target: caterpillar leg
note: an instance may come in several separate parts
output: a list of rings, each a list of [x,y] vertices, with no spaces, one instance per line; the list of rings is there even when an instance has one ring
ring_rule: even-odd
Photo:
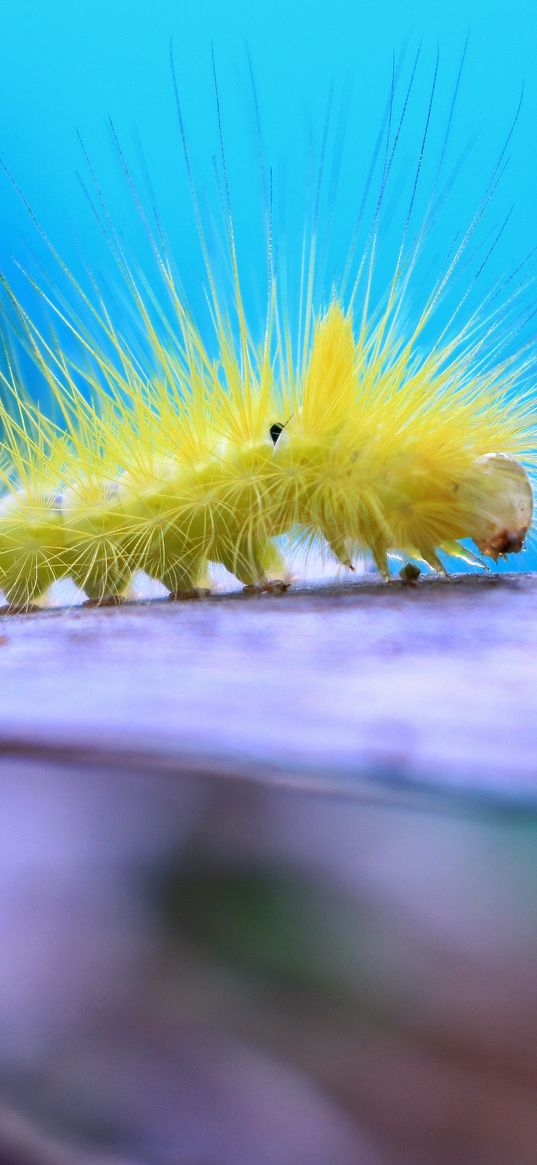
[[[207,562],[205,558],[196,557],[187,561],[183,560],[159,572],[159,580],[168,588],[170,601],[195,601],[208,596],[212,592],[210,587]]]
[[[161,524],[157,522],[149,525],[149,531],[142,538],[144,523],[140,521],[135,537],[132,533],[128,553],[131,561],[136,568],[164,586],[169,592],[170,599],[184,600],[201,598],[210,593],[211,589],[206,549],[207,541],[203,524],[197,529],[193,529],[193,522],[185,522],[178,528],[169,523]]]
[[[257,584],[246,584],[243,589],[245,594],[259,593],[282,594],[290,587],[290,581],[287,576],[286,564],[278,547],[273,542],[268,542],[261,557],[264,574],[264,579]]]
[[[46,598],[50,583],[43,585],[43,581],[37,576],[14,581],[10,579],[2,578],[0,574],[0,586],[5,595],[7,601],[0,609],[0,613],[19,614],[32,613],[42,610],[46,603]]]
[[[248,594],[273,593],[283,593],[290,585],[284,561],[279,550],[271,540],[249,537],[238,539],[235,546],[227,545],[218,547],[218,561],[244,585],[244,592]]]
[[[86,607],[117,605],[123,600],[132,577],[134,567],[122,543],[124,532],[124,517],[118,494],[117,482],[96,473],[79,480],[75,486],[66,490],[61,497],[61,511],[63,519],[64,554],[65,572],[86,595]]]
[[[429,567],[447,579],[449,576],[448,571],[434,549],[430,547],[425,547],[420,549],[418,555]]]
[[[269,542],[261,556],[261,560],[264,576],[257,584],[245,584],[243,590],[245,594],[259,594],[263,593],[276,594],[281,594],[286,592],[290,585],[285,562],[277,546]]]
[[[132,578],[132,570],[123,566],[111,565],[109,561],[96,564],[89,573],[75,565],[70,576],[73,580],[86,594],[86,598],[83,604],[86,607],[117,606],[126,601],[126,594]]]
[[[457,558],[469,565],[480,569],[487,572],[490,571],[490,567],[471,551],[466,547],[455,541],[445,542],[439,548],[452,557]]]
[[[195,587],[174,591],[170,591],[169,598],[170,601],[195,601],[210,596],[211,592],[211,588]]]
[[[374,562],[381,576],[385,582],[390,583],[391,579],[387,558],[387,547],[383,544],[375,543],[371,545],[371,551]]]
[[[340,564],[352,571],[354,571],[354,569],[345,540],[337,536],[327,537],[327,539],[330,549]]]
[[[243,594],[260,594],[264,593],[277,594],[285,593],[290,586],[290,582],[282,579],[266,579],[256,584],[247,584],[243,586]]]
[[[14,603],[9,601],[5,604],[0,606],[0,615],[10,615],[31,614],[40,612],[43,607],[39,604],[31,601],[23,603]]]
[[[0,609],[1,613],[14,614],[36,613],[42,609],[45,597],[48,590],[48,585],[44,585],[37,572],[33,571],[28,578],[21,574],[21,578],[13,579],[0,576],[0,585],[5,595],[7,601]]]
[[[86,598],[84,605],[92,607],[110,605],[117,605],[124,600],[126,592],[130,584],[133,572],[131,567],[116,546],[111,542],[99,540],[95,546],[88,540],[87,545],[79,545],[75,548],[71,547],[65,553],[66,573],[85,594]]]

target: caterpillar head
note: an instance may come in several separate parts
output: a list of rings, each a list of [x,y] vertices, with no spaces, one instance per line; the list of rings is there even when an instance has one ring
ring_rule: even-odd
[[[533,516],[533,493],[529,477],[522,465],[509,455],[502,453],[489,453],[476,459],[469,477],[461,486],[461,497],[468,509],[470,516],[468,532],[481,553],[496,560],[509,553],[518,553],[523,549],[525,540]]]

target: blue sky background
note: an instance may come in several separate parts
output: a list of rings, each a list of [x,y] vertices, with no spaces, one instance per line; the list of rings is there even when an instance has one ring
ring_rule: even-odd
[[[245,43],[249,45],[255,69],[267,149],[277,172],[285,163],[288,187],[284,214],[289,250],[301,221],[303,195],[309,180],[307,144],[311,133],[318,148],[329,86],[333,79],[340,97],[351,77],[353,92],[342,179],[349,178],[338,208],[335,234],[344,248],[389,85],[392,55],[406,46],[407,70],[419,41],[424,45],[399,166],[409,167],[421,135],[437,43],[440,49],[440,78],[430,142],[439,139],[462,46],[469,30],[470,44],[454,130],[453,158],[475,132],[478,136],[460,176],[445,224],[445,238],[470,219],[514,112],[522,84],[525,88],[523,107],[511,147],[509,169],[490,215],[491,227],[514,204],[506,240],[509,255],[522,255],[537,232],[537,81],[534,64],[537,47],[537,7],[532,0],[452,0],[448,3],[382,0],[333,0],[328,4],[277,1],[263,6],[241,0],[232,3],[123,0],[96,0],[74,4],[69,0],[20,0],[4,7],[0,43],[0,154],[16,176],[50,234],[69,260],[77,264],[75,236],[90,259],[98,249],[75,172],[85,168],[75,130],[80,130],[117,218],[127,224],[130,212],[106,118],[111,115],[132,158],[136,132],[140,134],[159,201],[183,271],[195,270],[198,257],[174,117],[167,45],[172,37],[194,165],[209,205],[215,201],[210,160],[217,147],[211,71],[211,45],[215,52],[221,85],[234,211],[255,257],[259,225],[257,152]],[[24,214],[7,181],[0,177],[0,208],[3,225],[0,258],[5,268],[9,252],[21,253],[20,231],[32,238]]]
[[[430,63],[438,41],[441,55],[441,76],[446,87],[456,68],[466,33],[470,31],[470,48],[461,97],[459,134],[465,126],[482,131],[478,149],[469,162],[460,197],[474,186],[487,148],[498,149],[524,82],[525,94],[508,176],[509,193],[516,204],[516,230],[521,239],[532,233],[537,185],[537,78],[534,71],[537,46],[537,7],[532,0],[450,0],[450,4],[415,0],[333,0],[328,4],[276,0],[263,6],[248,0],[184,2],[180,0],[93,0],[73,5],[72,0],[21,0],[3,6],[0,45],[0,153],[30,196],[56,239],[64,236],[66,214],[76,220],[80,194],[73,176],[82,161],[74,127],[81,130],[102,178],[117,168],[105,120],[112,115],[126,141],[139,126],[157,186],[171,173],[176,144],[168,60],[168,41],[173,37],[183,99],[195,160],[206,158],[215,149],[210,50],[214,47],[227,107],[226,133],[233,143],[234,119],[248,101],[245,41],[251,47],[266,132],[282,156],[292,154],[307,123],[320,124],[331,78],[339,85],[350,72],[361,106],[361,129],[369,118],[376,128],[389,81],[391,58],[408,41],[410,56],[421,38]],[[5,182],[0,182],[4,250],[13,243],[19,220],[18,209]],[[245,163],[255,159],[255,141],[246,134],[241,142]],[[421,117],[429,82],[425,68],[418,82],[424,98],[415,105]],[[364,147],[356,137],[356,152]]]
[[[347,109],[347,129],[336,212],[330,230],[330,271],[343,264],[363,183],[388,92],[393,56],[403,56],[402,78],[407,77],[420,42],[424,46],[393,176],[394,221],[398,223],[397,190],[404,206],[418,154],[438,44],[440,53],[439,81],[417,208],[418,221],[442,141],[453,84],[467,33],[470,41],[445,172],[467,150],[458,179],[429,250],[430,271],[440,262],[454,235],[468,224],[497,158],[524,86],[524,100],[509,151],[509,166],[486,217],[483,248],[511,209],[508,226],[480,281],[479,294],[537,243],[537,73],[537,5],[531,0],[452,0],[435,4],[427,0],[332,0],[327,4],[275,0],[271,4],[144,0],[47,0],[19,0],[3,7],[0,46],[0,156],[15,175],[55,244],[77,272],[85,261],[106,271],[109,260],[75,173],[87,172],[76,132],[80,131],[120,228],[145,265],[144,244],[120,170],[107,119],[111,115],[130,158],[136,159],[138,136],[142,140],[154,188],[191,301],[203,311],[202,270],[175,120],[167,50],[172,37],[191,151],[203,203],[211,214],[218,202],[212,160],[218,148],[210,53],[214,47],[220,83],[233,204],[241,258],[253,299],[263,303],[264,287],[258,276],[264,261],[257,139],[246,48],[250,49],[258,89],[266,155],[274,166],[275,183],[286,190],[285,199],[276,199],[284,243],[291,258],[298,256],[304,204],[312,200],[311,153],[318,158],[329,85],[335,82],[335,122],[328,152],[327,176],[341,107]],[[10,273],[11,255],[23,257],[27,248],[39,256],[39,243],[9,182],[0,172],[0,265]],[[380,279],[393,267],[395,239],[389,233],[379,263]],[[328,236],[321,213],[324,243]]]

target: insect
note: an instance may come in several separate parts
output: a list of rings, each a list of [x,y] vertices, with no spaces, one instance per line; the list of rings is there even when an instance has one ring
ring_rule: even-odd
[[[284,546],[315,545],[350,570],[357,555],[370,555],[384,580],[390,580],[389,556],[394,553],[443,573],[442,552],[484,565],[463,541],[472,540],[480,554],[492,559],[521,550],[532,521],[533,499],[529,473],[535,457],[537,431],[531,393],[532,346],[525,336],[514,346],[519,324],[530,313],[520,304],[530,279],[511,282],[503,301],[495,285],[460,324],[464,295],[441,317],[455,274],[468,260],[482,217],[501,175],[512,126],[476,214],[433,279],[411,323],[407,309],[428,235],[442,201],[437,176],[416,233],[410,234],[436,82],[426,106],[425,124],[390,280],[376,300],[372,299],[386,200],[415,70],[396,117],[394,75],[377,145],[378,181],[372,164],[366,192],[374,199],[371,222],[350,278],[356,238],[351,243],[346,273],[316,302],[320,196],[314,199],[313,219],[305,230],[298,312],[289,312],[287,291],[277,263],[271,200],[267,210],[267,307],[261,330],[248,318],[236,243],[217,82],[215,77],[226,247],[231,291],[226,299],[219,290],[193,176],[174,67],[171,63],[179,127],[206,275],[213,330],[211,345],[194,319],[160,231],[151,222],[116,135],[118,154],[153,252],[159,291],[137,269],[112,223],[100,187],[95,183],[97,206],[122,278],[136,337],[114,323],[114,308],[93,277],[89,292],[75,279],[38,226],[53,258],[69,283],[70,303],[28,275],[54,322],[50,333],[38,325],[4,279],[4,287],[25,346],[50,389],[57,416],[45,416],[24,394],[8,351],[3,375],[4,456],[0,471],[5,493],[0,501],[0,585],[11,611],[44,604],[53,581],[71,577],[92,603],[118,602],[127,595],[138,570],[163,583],[173,597],[195,597],[208,591],[210,564],[221,564],[250,591],[278,591],[290,584]],[[444,156],[460,81],[458,76],[441,152]]]

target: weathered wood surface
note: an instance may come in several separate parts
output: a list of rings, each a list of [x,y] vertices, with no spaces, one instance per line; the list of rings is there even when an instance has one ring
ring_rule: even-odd
[[[0,620],[0,768],[23,756],[30,763],[70,764],[131,771],[220,775],[341,790],[352,794],[396,799],[429,790],[459,790],[537,806],[537,574],[424,579],[416,588],[369,583],[298,589],[283,596],[218,596],[196,603],[154,602],[109,609],[57,609],[25,616],[4,615]]]

